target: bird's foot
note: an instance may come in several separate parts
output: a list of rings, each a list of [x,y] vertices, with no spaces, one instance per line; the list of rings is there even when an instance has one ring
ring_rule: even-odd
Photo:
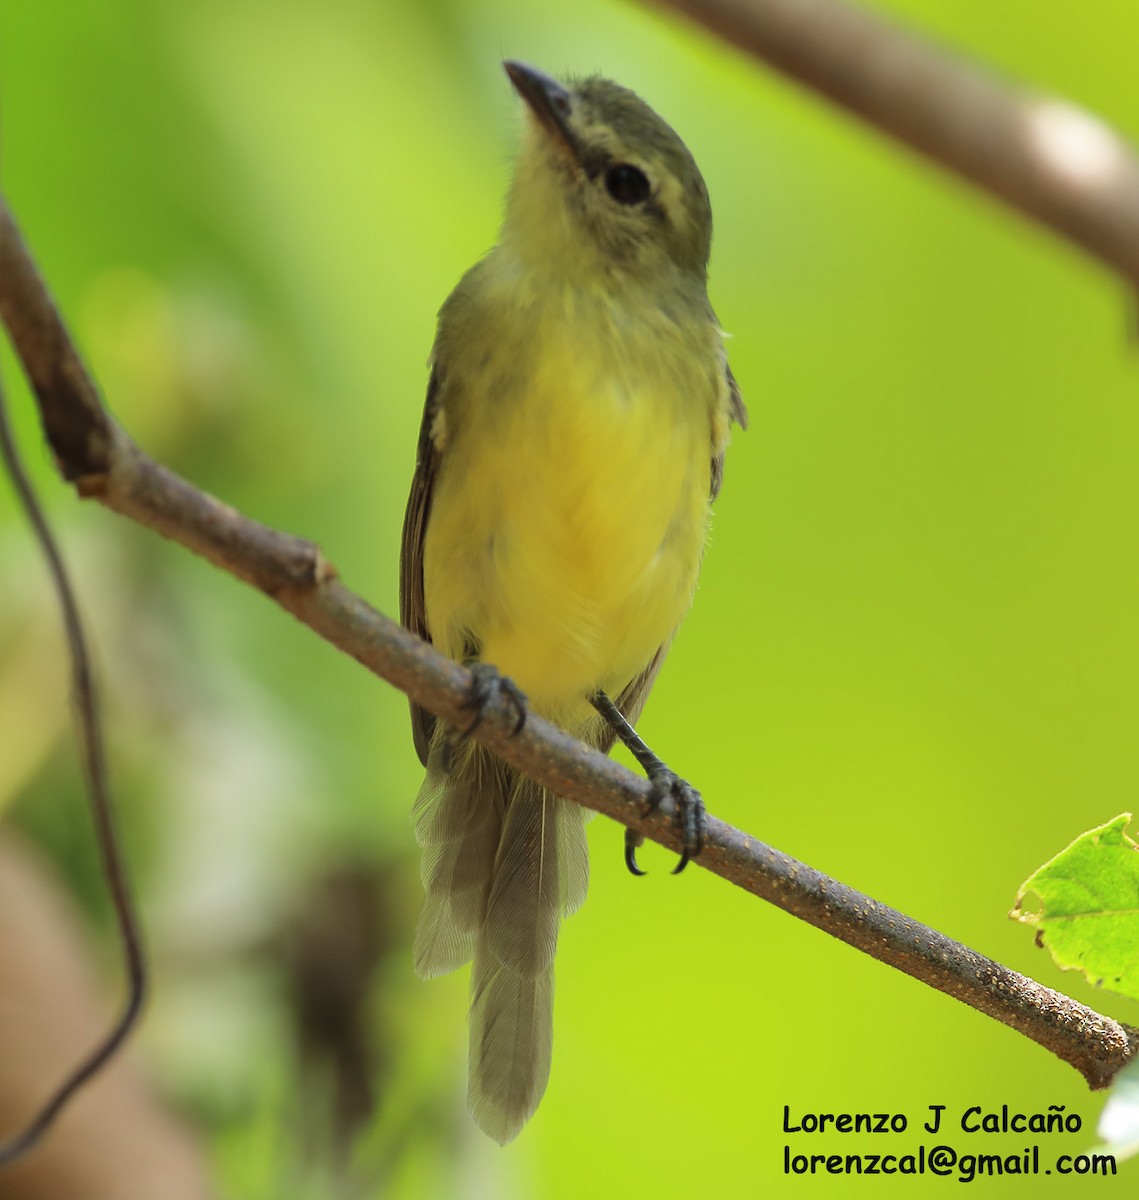
[[[648,772],[651,792],[647,807],[647,813],[655,813],[666,799],[671,799],[675,810],[675,818],[681,831],[682,851],[681,858],[671,874],[679,874],[701,851],[704,843],[705,809],[700,793],[672,770],[659,763]],[[643,842],[643,836],[627,828],[625,838],[625,863],[631,873],[638,876],[646,874],[639,866],[636,859],[636,851]]]
[[[512,680],[502,674],[491,664],[479,661],[467,663],[472,676],[472,682],[462,707],[474,711],[474,717],[468,727],[461,732],[460,737],[465,740],[474,733],[481,723],[489,706],[497,699],[505,700],[514,709],[516,720],[511,736],[517,736],[524,728],[527,712],[525,695]]]
[[[524,728],[527,712],[526,696],[511,679],[503,675],[491,664],[472,659],[464,663],[473,677],[462,706],[475,714],[465,729],[446,728],[444,736],[441,764],[444,773],[451,772],[457,748],[469,739],[481,724],[488,709],[498,697],[504,699],[515,710],[516,720],[510,736],[516,736]]]

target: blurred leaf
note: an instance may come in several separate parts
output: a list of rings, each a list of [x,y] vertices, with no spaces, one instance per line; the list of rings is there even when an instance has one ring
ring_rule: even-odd
[[[1038,938],[1048,947],[1055,962],[1063,969],[1079,969],[1091,981],[1133,998],[1139,997],[1139,854],[1139,847],[1125,832],[1132,814],[1124,813],[1102,826],[1085,833],[1027,879],[1021,887],[1011,916],[1039,930]],[[1029,891],[1038,897],[1042,907],[1030,913],[1021,906]]]

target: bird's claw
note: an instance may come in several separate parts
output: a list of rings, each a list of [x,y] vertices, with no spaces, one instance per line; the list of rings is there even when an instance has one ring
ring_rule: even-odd
[[[474,710],[475,715],[468,727],[461,732],[460,737],[465,740],[473,734],[482,722],[487,709],[497,698],[501,698],[512,706],[516,714],[516,723],[510,734],[515,737],[524,728],[527,712],[525,695],[512,680],[502,674],[491,664],[477,661],[467,664],[473,678],[462,707]]]
[[[647,808],[648,813],[656,812],[666,799],[671,799],[674,806],[676,819],[681,831],[682,853],[679,861],[671,874],[678,874],[701,852],[704,843],[705,809],[700,793],[687,782],[668,768],[663,767],[650,776],[651,792]],[[637,864],[635,852],[644,839],[632,830],[627,830],[625,840],[625,860],[628,870],[636,876],[647,874]]]
[[[640,868],[636,859],[636,851],[644,842],[644,836],[629,828],[625,828],[625,864],[629,872],[635,876],[643,876],[648,873]]]

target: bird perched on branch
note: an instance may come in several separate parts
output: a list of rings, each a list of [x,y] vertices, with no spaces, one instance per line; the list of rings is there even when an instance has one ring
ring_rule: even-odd
[[[651,753],[632,728],[692,598],[732,420],[746,427],[746,413],[705,288],[712,219],[707,188],[689,151],[674,131],[631,91],[601,77],[558,82],[529,66],[507,61],[505,71],[526,105],[528,118],[497,246],[465,275],[441,309],[402,544],[401,613],[403,624],[473,670],[472,726],[490,695],[504,693],[523,720],[527,707],[606,751],[619,736],[647,769],[656,802],[671,796],[682,831],[682,865],[700,850],[703,815],[699,794]],[[426,895],[415,938],[415,967],[423,978],[447,972],[472,959],[468,1104],[479,1127],[502,1144],[514,1138],[542,1099],[550,1070],[554,957],[560,920],[584,901],[589,873],[583,810],[523,777],[486,750],[412,705],[413,740],[427,773],[413,811]],[[625,860],[635,874],[637,837],[628,833]]]

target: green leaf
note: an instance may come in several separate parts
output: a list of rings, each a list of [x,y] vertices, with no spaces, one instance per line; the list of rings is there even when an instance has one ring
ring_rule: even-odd
[[[1125,832],[1132,815],[1125,812],[1103,826],[1084,833],[1022,883],[1011,917],[1038,929],[1037,942],[1046,946],[1061,969],[1079,969],[1092,982],[1133,998],[1139,998],[1139,853],[1139,847]],[[1041,901],[1038,909],[1029,912],[1022,905],[1030,892]]]

